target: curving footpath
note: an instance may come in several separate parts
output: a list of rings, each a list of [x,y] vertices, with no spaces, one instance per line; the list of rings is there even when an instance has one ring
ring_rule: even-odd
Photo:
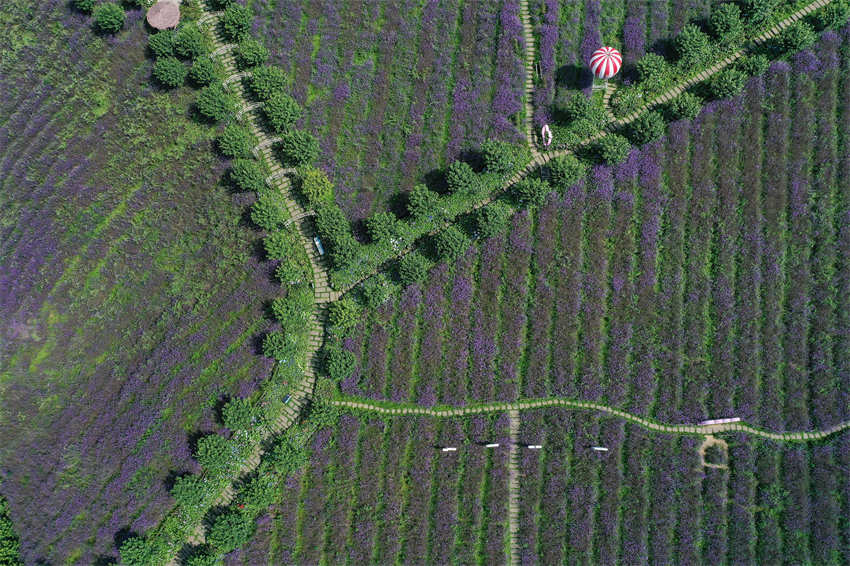
[[[336,400],[331,403],[345,408],[395,416],[414,415],[422,415],[436,417],[451,417],[493,412],[510,412],[551,407],[561,407],[597,411],[621,418],[651,431],[674,434],[703,435],[727,432],[740,432],[777,441],[794,441],[803,442],[820,440],[850,428],[850,421],[845,421],[821,430],[792,432],[771,432],[740,422],[703,425],[687,425],[667,424],[642,417],[598,403],[562,398],[545,398],[543,399],[529,399],[508,403],[494,403],[446,409],[417,406],[367,400]]]
[[[598,132],[584,139],[571,148],[540,152],[533,131],[533,110],[531,95],[533,88],[534,45],[528,13],[527,0],[523,0],[520,5],[520,11],[523,28],[525,64],[525,128],[527,141],[532,153],[532,159],[525,168],[515,174],[498,189],[485,199],[474,205],[468,212],[472,212],[489,204],[520,180],[555,158],[572,154],[574,150],[588,145],[600,139],[608,134],[631,123],[646,111],[673,99],[692,86],[709,78],[725,68],[750,50],[750,46],[745,46],[714,65],[692,76],[661,94],[650,100],[637,110],[624,117],[617,119],[608,111],[609,119]],[[801,8],[760,35],[750,40],[752,44],[759,45],[774,37],[789,26],[810,13],[831,3],[833,0],[818,0]],[[368,274],[341,290],[340,295],[350,290],[376,274],[386,270],[389,264],[414,250],[416,246],[410,246],[386,261],[376,270]],[[456,222],[454,221],[448,221],[426,235],[433,235]],[[613,92],[612,88],[604,95],[609,98]]]

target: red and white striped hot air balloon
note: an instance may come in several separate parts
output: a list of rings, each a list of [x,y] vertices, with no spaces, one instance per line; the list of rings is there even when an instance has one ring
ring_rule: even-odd
[[[593,52],[589,62],[591,70],[596,77],[602,79],[606,80],[614,76],[620,69],[622,62],[621,54],[614,48],[605,46],[600,48]]]

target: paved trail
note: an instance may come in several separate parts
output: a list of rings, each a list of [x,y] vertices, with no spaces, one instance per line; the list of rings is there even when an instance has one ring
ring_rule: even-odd
[[[702,425],[668,424],[649,419],[598,403],[562,398],[543,398],[541,399],[527,399],[509,403],[494,403],[452,408],[436,408],[374,401],[366,399],[358,400],[342,400],[332,401],[335,405],[355,410],[370,411],[388,415],[423,415],[435,417],[451,417],[493,412],[512,412],[549,407],[561,407],[588,410],[604,413],[621,418],[651,431],[673,434],[704,435],[726,432],[741,432],[777,441],[817,441],[850,428],[850,421],[845,421],[823,429],[810,431],[802,431],[770,432],[742,422]]]
[[[509,507],[508,518],[509,524],[510,566],[518,566],[520,562],[520,552],[518,536],[519,528],[519,490],[520,486],[518,441],[520,421],[520,414],[518,409],[512,409],[508,411],[509,419],[509,434],[510,442],[509,465]]]

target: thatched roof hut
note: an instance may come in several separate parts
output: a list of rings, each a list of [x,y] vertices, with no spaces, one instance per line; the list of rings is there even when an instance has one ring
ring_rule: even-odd
[[[150,26],[159,30],[170,29],[176,27],[179,21],[180,13],[178,1],[174,0],[160,0],[148,9],[146,18]]]

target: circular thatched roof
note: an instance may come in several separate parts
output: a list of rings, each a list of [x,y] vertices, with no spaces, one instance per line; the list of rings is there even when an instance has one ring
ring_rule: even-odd
[[[149,9],[146,17],[149,24],[154,28],[160,30],[173,28],[177,26],[180,16],[180,12],[178,2],[174,0],[160,0]]]

